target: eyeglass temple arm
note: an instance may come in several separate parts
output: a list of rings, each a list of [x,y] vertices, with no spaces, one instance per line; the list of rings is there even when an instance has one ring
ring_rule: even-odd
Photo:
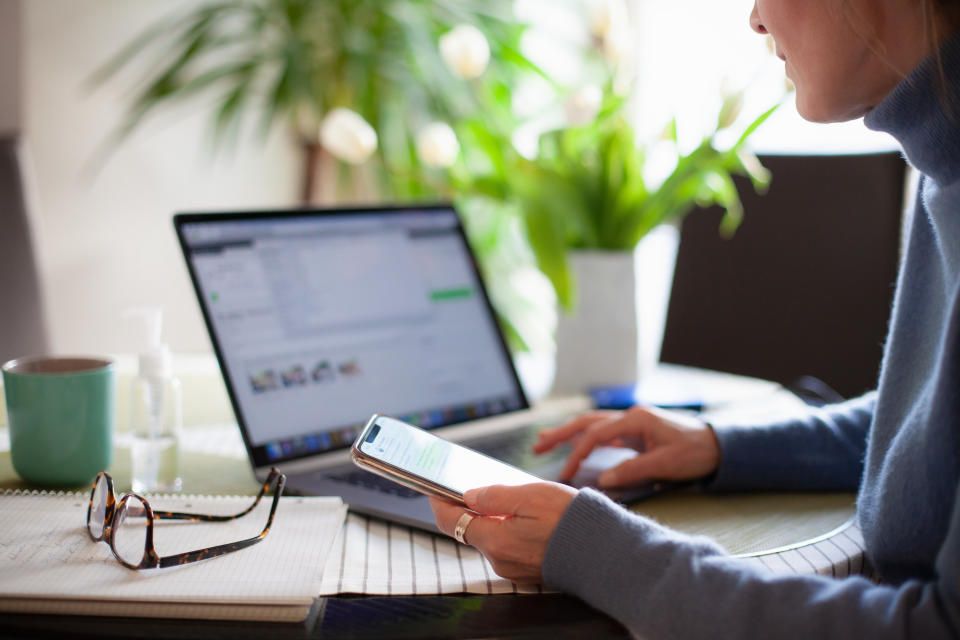
[[[261,533],[254,537],[236,542],[159,558],[157,567],[162,568],[186,564],[227,554],[250,546],[262,540],[270,530],[279,501],[285,485],[285,476],[281,476],[277,484],[267,522]],[[240,516],[226,516],[218,518],[227,519]]]
[[[215,515],[168,511],[154,511],[154,517],[158,519],[171,520],[213,521],[220,522],[240,518],[251,512],[257,506],[276,477],[280,475],[279,470],[274,467],[271,470],[255,500],[251,505],[244,510],[236,514],[228,515]],[[277,495],[282,491],[282,485],[286,483],[283,482],[278,485]]]
[[[160,568],[182,565],[227,554],[250,546],[258,542],[262,539],[262,533],[260,536],[236,542],[170,556],[161,557],[157,566]]]

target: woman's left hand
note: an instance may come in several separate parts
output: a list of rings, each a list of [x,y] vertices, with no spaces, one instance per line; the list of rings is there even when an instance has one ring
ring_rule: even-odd
[[[572,487],[555,483],[545,482],[516,486],[495,485],[471,490],[463,495],[468,509],[478,514],[470,523],[464,536],[467,543],[477,548],[490,562],[497,574],[520,584],[537,584],[542,582],[542,563],[548,542],[562,515],[577,493]],[[438,528],[452,537],[457,521],[466,510],[462,505],[431,497],[431,504]]]

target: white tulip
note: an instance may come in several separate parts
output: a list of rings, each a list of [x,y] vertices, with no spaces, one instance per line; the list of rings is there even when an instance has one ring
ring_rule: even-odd
[[[448,168],[454,164],[458,156],[460,147],[455,133],[449,125],[443,122],[434,122],[423,128],[416,137],[416,148],[418,156],[425,165],[435,168]]]
[[[586,7],[589,26],[592,35],[600,39],[606,39],[607,34],[613,29],[628,22],[628,13],[626,4],[624,0],[588,0]]]
[[[723,91],[724,95],[720,112],[718,116],[717,125],[717,129],[726,129],[733,125],[739,116],[742,110],[744,102],[744,91],[731,92]]]
[[[340,160],[351,164],[358,165],[366,161],[376,150],[378,141],[376,132],[370,124],[359,114],[347,108],[337,107],[330,111],[324,118],[320,126],[320,140],[323,147]]]
[[[592,122],[596,117],[601,107],[603,97],[601,89],[595,85],[587,85],[578,89],[567,97],[564,106],[566,119],[568,124],[574,126],[580,126]]]
[[[483,33],[474,26],[467,24],[460,24],[439,38],[439,48],[441,56],[445,63],[454,73],[463,78],[474,78],[480,76],[487,67],[490,57],[490,51],[488,43]]]
[[[615,67],[622,65],[629,62],[633,48],[631,29],[627,25],[623,24],[610,30],[603,39],[603,54],[609,63]]]

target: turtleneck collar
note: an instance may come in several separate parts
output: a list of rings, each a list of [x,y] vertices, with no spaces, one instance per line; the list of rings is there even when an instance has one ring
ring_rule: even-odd
[[[941,62],[946,82],[941,82],[936,57],[930,56],[894,88],[888,96],[864,117],[867,128],[892,134],[901,145],[908,161],[921,172],[943,186],[960,180],[960,32],[955,32],[941,47]],[[946,107],[945,100],[950,102],[952,109]]]

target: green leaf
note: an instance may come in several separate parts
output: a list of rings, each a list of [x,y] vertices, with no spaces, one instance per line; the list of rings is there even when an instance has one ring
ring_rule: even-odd
[[[556,80],[528,58],[522,54],[520,49],[506,44],[502,44],[497,52],[499,58],[505,62],[511,63],[521,70],[530,72],[535,75],[545,80],[555,89],[559,89],[560,85]]]
[[[771,116],[779,108],[783,101],[781,100],[764,112],[748,125],[748,126],[743,132],[734,146],[734,148],[738,148],[744,145],[747,139]]]
[[[524,209],[525,227],[531,246],[536,256],[537,265],[550,281],[556,292],[558,300],[563,309],[569,310],[574,307],[575,291],[571,273],[566,258],[566,246],[563,225],[558,223],[557,218],[550,210],[544,207],[528,207]]]
[[[241,108],[248,99],[250,86],[248,82],[241,80],[226,96],[215,115],[214,136],[215,141],[222,140],[230,130],[235,134],[238,130],[241,116]]]
[[[673,117],[665,128],[661,134],[662,139],[671,141],[674,143],[678,143],[677,126],[677,122],[676,117]]]

